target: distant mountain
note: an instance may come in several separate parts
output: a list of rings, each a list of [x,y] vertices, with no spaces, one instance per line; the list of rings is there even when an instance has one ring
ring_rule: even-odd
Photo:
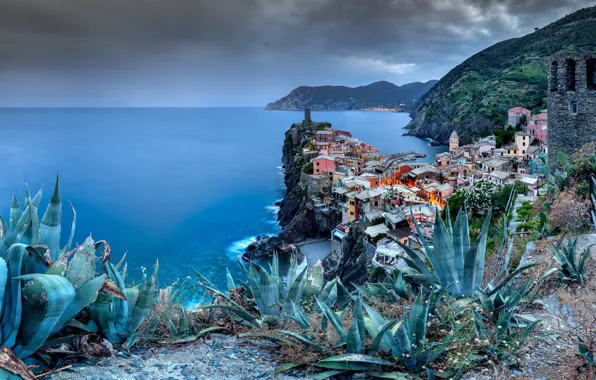
[[[379,81],[366,86],[355,87],[335,86],[317,86],[313,87],[303,86],[294,89],[286,96],[266,106],[266,110],[301,110],[308,108],[315,110],[352,110],[372,108],[376,107],[397,109],[401,107],[403,111],[409,111],[414,104],[431,88],[436,84],[437,80],[432,80],[425,83],[416,82],[399,86],[386,81]]]
[[[507,110],[518,105],[536,111],[547,108],[548,56],[563,51],[596,51],[596,6],[580,10],[526,36],[500,42],[473,56],[452,70],[445,76],[428,92],[422,98],[411,113],[412,119],[407,128],[409,134],[421,137],[430,137],[441,143],[447,143],[452,130],[456,130],[461,141],[468,142],[476,137],[492,133],[495,126],[502,126],[506,124]]]

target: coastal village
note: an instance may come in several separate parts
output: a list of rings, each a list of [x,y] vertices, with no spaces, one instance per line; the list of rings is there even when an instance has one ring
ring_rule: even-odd
[[[432,238],[434,218],[446,205],[448,200],[458,190],[469,186],[479,179],[486,179],[500,186],[517,183],[522,184],[527,194],[536,195],[544,180],[543,170],[548,150],[547,142],[548,124],[547,111],[534,114],[521,106],[508,110],[507,120],[511,141],[497,146],[497,136],[488,136],[463,146],[455,130],[449,137],[449,150],[430,158],[418,152],[408,152],[383,155],[373,146],[352,136],[349,131],[332,129],[328,123],[316,123],[311,120],[310,110],[306,110],[303,122],[293,126],[311,132],[300,136],[303,152],[296,152],[308,163],[304,168],[301,181],[306,182],[317,213],[323,216],[333,212],[341,214],[341,221],[335,226],[331,226],[331,253],[338,253],[351,228],[358,224],[359,228],[365,232],[367,252],[374,266],[381,267],[403,266],[403,253],[396,240],[411,247],[419,247],[421,243],[414,222],[418,224],[421,234],[426,238]]]

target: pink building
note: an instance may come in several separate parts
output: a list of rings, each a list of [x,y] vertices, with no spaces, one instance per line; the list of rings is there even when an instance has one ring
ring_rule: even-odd
[[[334,172],[336,169],[335,161],[335,157],[324,155],[316,157],[313,161],[313,175],[322,175],[329,172]]]
[[[510,109],[508,112],[508,124],[511,126],[515,127],[520,121],[523,115],[525,115],[528,120],[531,116],[531,111],[522,107],[517,107]]]
[[[547,143],[548,122],[548,118],[547,113],[544,112],[531,117],[528,120],[527,131],[530,136],[531,141],[535,139],[545,143]]]

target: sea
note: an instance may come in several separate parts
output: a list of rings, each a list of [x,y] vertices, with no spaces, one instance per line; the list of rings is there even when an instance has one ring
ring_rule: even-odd
[[[236,260],[257,236],[279,233],[276,201],[282,199],[285,191],[281,161],[284,134],[291,124],[303,120],[303,112],[265,110],[252,108],[0,108],[0,212],[7,221],[13,191],[23,205],[25,182],[34,193],[45,183],[45,189],[40,212],[46,209],[57,173],[60,179],[63,208],[62,239],[67,242],[72,218],[67,200],[73,203],[77,213],[75,242],[82,243],[90,234],[94,240],[107,240],[111,246],[114,262],[126,254],[130,279],[139,279],[144,267],[149,273],[159,257],[159,281],[164,285],[194,282],[194,269],[224,288],[226,268],[235,276],[242,276]],[[403,113],[362,111],[314,111],[312,120],[331,122],[334,128],[349,130],[355,137],[374,145],[384,154],[406,151],[418,151],[426,153],[430,162],[436,153],[444,151],[445,147],[431,147],[428,141],[402,135],[410,117]]]

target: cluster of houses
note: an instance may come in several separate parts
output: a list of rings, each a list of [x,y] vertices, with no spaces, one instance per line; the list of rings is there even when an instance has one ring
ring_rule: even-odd
[[[419,244],[413,221],[415,219],[426,237],[432,237],[432,228],[436,213],[446,205],[447,201],[458,189],[469,186],[475,179],[486,178],[499,185],[521,182],[529,192],[536,192],[542,183],[541,175],[537,172],[535,162],[546,156],[547,116],[546,111],[533,116],[529,110],[517,106],[509,111],[508,121],[513,127],[525,120],[526,124],[515,134],[514,141],[505,146],[497,148],[495,136],[490,136],[466,145],[461,145],[457,133],[453,132],[449,138],[449,151],[435,155],[434,162],[416,162],[411,159],[418,156],[407,154],[384,156],[373,146],[355,138],[347,131],[324,128],[316,131],[309,148],[304,149],[303,155],[311,160],[313,169],[311,176],[314,180],[323,179],[331,184],[320,200],[319,205],[341,213],[341,222],[332,231],[332,250],[341,249],[341,244],[356,222],[366,233],[368,243],[375,248],[370,252],[374,262],[398,264],[399,260],[392,260],[390,256],[399,257],[400,249],[394,241],[415,246]]]

